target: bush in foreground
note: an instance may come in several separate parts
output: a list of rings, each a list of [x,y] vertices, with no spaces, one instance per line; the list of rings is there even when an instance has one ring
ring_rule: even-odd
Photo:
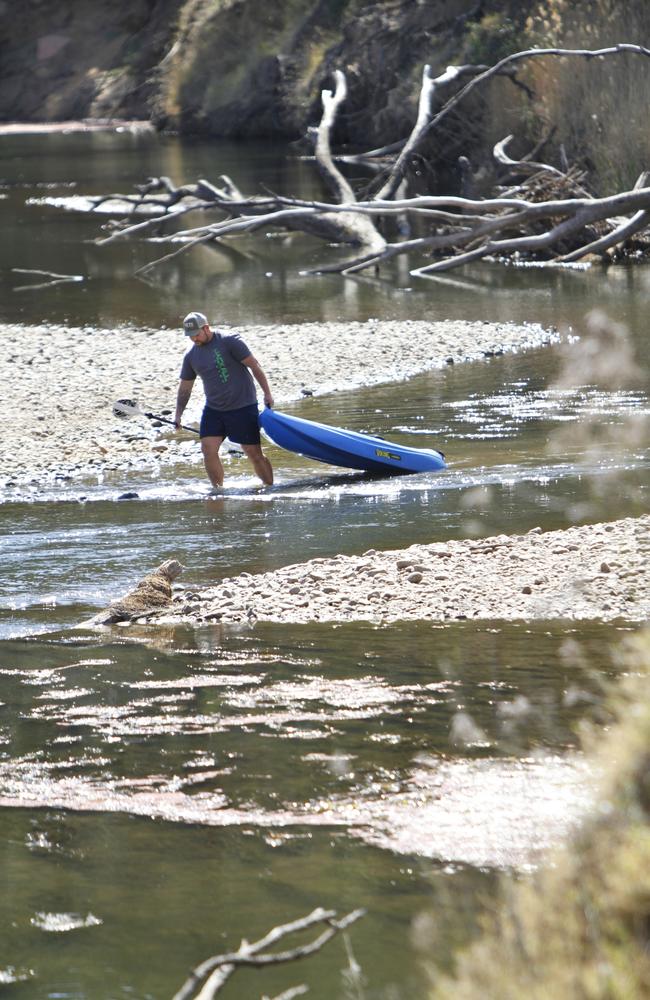
[[[633,637],[622,653],[625,674],[609,701],[611,728],[585,736],[585,746],[601,776],[599,795],[591,816],[549,866],[530,879],[516,883],[504,879],[497,906],[484,919],[482,936],[458,957],[455,975],[436,978],[430,1000],[490,998],[540,1000],[550,997],[630,1000],[650,996],[650,630]]]

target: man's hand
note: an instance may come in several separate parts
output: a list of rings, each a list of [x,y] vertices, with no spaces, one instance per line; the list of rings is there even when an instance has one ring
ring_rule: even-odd
[[[263,392],[263,398],[266,405],[272,408],[273,404],[273,398],[268,381],[264,372],[258,362],[252,354],[241,360],[243,364],[250,369],[255,379],[258,383]]]

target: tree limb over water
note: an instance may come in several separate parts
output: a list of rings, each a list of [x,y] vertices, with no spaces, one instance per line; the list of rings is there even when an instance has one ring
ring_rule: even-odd
[[[196,967],[180,989],[174,996],[172,1000],[212,1000],[238,968],[244,966],[261,968],[270,965],[290,962],[312,955],[321,949],[330,940],[365,914],[364,910],[358,909],[339,919],[335,911],[318,908],[305,917],[274,927],[264,937],[253,943],[243,940],[237,951],[211,957]],[[325,924],[325,928],[317,938],[310,942],[282,952],[270,952],[266,950],[288,935],[307,930],[318,924]],[[282,994],[285,1000],[305,992],[305,987],[298,986]]]
[[[451,66],[434,79],[429,66],[424,67],[416,120],[407,138],[378,150],[338,158],[332,154],[331,137],[347,92],[345,75],[337,69],[334,90],[322,91],[323,113],[318,127],[310,130],[316,164],[333,200],[308,201],[271,194],[246,197],[229,177],[221,176],[216,185],[204,179],[177,188],[168,177],[152,178],[138,188],[138,195],[111,195],[93,200],[96,208],[118,197],[128,213],[159,208],[160,212],[131,224],[123,219],[110,223],[111,233],[98,241],[101,245],[156,229],[158,242],[181,243],[172,253],[145,265],[142,272],[201,243],[216,243],[237,235],[272,229],[306,233],[331,243],[358,247],[358,256],[315,268],[312,273],[337,272],[347,275],[378,266],[403,253],[425,255],[430,261],[410,271],[414,277],[426,277],[485,258],[538,260],[560,263],[573,262],[595,254],[608,261],[614,252],[626,252],[631,244],[644,254],[650,249],[650,235],[641,236],[650,221],[650,187],[645,173],[631,190],[600,198],[592,196],[585,185],[585,176],[577,168],[565,169],[534,159],[541,145],[521,159],[512,159],[505,150],[513,137],[509,135],[494,146],[492,168],[499,175],[490,197],[477,198],[443,194],[408,197],[415,162],[421,162],[441,122],[471,93],[499,74],[514,80],[515,65],[538,58],[575,58],[601,61],[620,54],[650,57],[650,48],[622,42],[602,49],[531,49],[514,53],[491,66]],[[191,211],[216,212],[223,216],[219,221],[160,235],[169,222]],[[343,173],[343,165],[367,166],[374,177],[357,190]],[[473,174],[468,158],[461,156],[458,166],[463,194],[468,191]],[[457,89],[440,107],[441,97],[452,87]],[[412,226],[417,226],[417,237],[411,237]]]

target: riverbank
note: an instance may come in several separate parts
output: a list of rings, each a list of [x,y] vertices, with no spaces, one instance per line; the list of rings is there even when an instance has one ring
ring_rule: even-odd
[[[365,620],[383,624],[404,620],[453,621],[467,619],[584,619],[646,621],[650,615],[650,585],[647,568],[650,563],[650,515],[547,532],[535,528],[523,535],[413,545],[406,549],[381,552],[370,550],[361,555],[320,558],[259,575],[242,574],[198,590],[187,580],[186,590],[176,595],[170,611],[138,620],[191,623],[272,621],[290,623]]]
[[[158,330],[127,328],[112,330],[45,325],[0,325],[0,381],[11,388],[0,397],[0,492],[6,499],[37,498],[42,487],[97,481],[107,474],[157,474],[161,468],[202,462],[195,434],[179,433],[163,425],[156,427],[144,417],[122,422],[113,417],[112,404],[119,398],[135,398],[147,411],[172,416],[182,356],[188,344],[179,328]],[[557,335],[534,324],[528,325],[451,321],[433,322],[417,321],[391,322],[369,321],[362,323],[336,323],[278,324],[237,329],[266,370],[277,405],[299,399],[302,394],[320,394],[406,379],[420,372],[500,353],[520,351],[557,340]],[[197,386],[183,422],[197,427],[204,396]]]

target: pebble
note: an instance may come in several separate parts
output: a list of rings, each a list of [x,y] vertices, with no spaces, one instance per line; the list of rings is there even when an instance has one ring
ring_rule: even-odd
[[[290,622],[368,620],[379,624],[416,619],[429,621],[571,617],[607,620],[618,617],[639,621],[650,617],[650,590],[640,538],[650,535],[650,515],[614,522],[605,536],[602,525],[573,527],[568,530],[484,540],[479,547],[471,540],[417,546],[417,557],[394,551],[363,555],[363,574],[359,557],[338,555],[242,580],[241,576],[230,581],[230,589],[241,594],[254,588],[261,595],[273,589],[287,601],[261,602],[253,608],[258,619]],[[601,555],[599,566],[624,563],[627,575],[639,576],[632,593],[626,579],[611,572],[607,579],[607,601],[603,599],[602,575],[585,580],[584,568],[596,539]],[[193,607],[208,615],[216,604],[226,621],[241,620],[243,597],[228,607],[218,587],[203,593]],[[523,558],[533,557],[539,572],[532,585],[522,578],[522,563],[510,559],[510,547],[515,545]],[[401,562],[402,581],[415,584],[411,587],[378,588],[379,573],[393,574]],[[426,573],[430,557],[446,556],[445,574]],[[316,567],[325,584],[315,589],[311,578]],[[522,601],[521,596],[535,593],[544,600]],[[543,585],[543,592],[532,590]]]

